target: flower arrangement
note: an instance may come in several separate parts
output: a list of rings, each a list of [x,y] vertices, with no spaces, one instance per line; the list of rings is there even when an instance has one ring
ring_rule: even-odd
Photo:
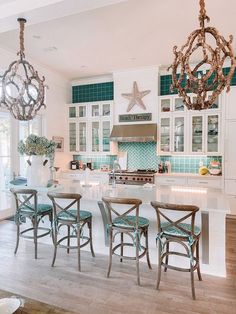
[[[51,158],[53,157],[55,152],[56,144],[53,140],[49,140],[45,137],[41,137],[33,134],[30,134],[26,139],[25,141],[21,140],[18,145],[18,152],[22,155],[32,156],[33,155],[45,156]]]

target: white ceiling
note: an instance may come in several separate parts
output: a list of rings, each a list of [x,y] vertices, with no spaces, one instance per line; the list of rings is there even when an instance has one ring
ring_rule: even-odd
[[[188,34],[198,27],[198,0],[69,0],[45,0],[35,1],[25,0],[0,1],[0,45],[16,52],[18,48],[18,30],[13,29],[17,27],[16,16],[26,17],[28,21],[25,36],[26,55],[62,74],[68,79],[72,79],[110,73],[117,70],[135,67],[154,65],[170,65],[174,59],[172,49],[175,44],[179,47],[186,42]],[[236,0],[206,0],[207,12],[211,19],[210,25],[216,27],[223,36],[228,40],[229,34],[233,34],[235,39],[233,43],[236,52]],[[8,6],[8,14],[3,10],[6,5],[10,6],[14,3],[12,14]],[[25,12],[21,11],[23,1]]]

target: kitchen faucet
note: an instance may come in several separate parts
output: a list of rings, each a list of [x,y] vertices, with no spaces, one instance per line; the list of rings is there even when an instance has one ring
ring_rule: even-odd
[[[112,187],[116,187],[115,172],[117,170],[119,170],[121,173],[121,167],[117,160],[116,159],[113,163],[112,170]]]

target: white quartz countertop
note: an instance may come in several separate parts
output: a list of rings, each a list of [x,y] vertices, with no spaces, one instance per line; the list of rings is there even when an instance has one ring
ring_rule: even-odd
[[[78,170],[80,169],[74,170],[68,169],[66,170],[62,170],[63,173],[67,173],[78,174],[84,174],[85,172],[85,170]],[[94,170],[91,170],[91,174],[107,174],[111,171],[102,171],[98,169]]]
[[[150,204],[151,201],[158,201],[179,204],[190,204],[199,206],[202,211],[223,211],[227,214],[230,214],[230,204],[229,199],[222,191],[208,188],[195,187],[171,186],[172,185],[164,186],[160,185],[146,188],[144,186],[132,185],[121,185],[117,184],[115,188],[110,185],[106,184],[90,183],[90,186],[84,186],[82,182],[65,179],[60,181],[60,184],[57,188],[57,192],[80,193],[85,201],[86,200],[100,201],[104,195],[105,196],[131,198],[138,198],[142,200],[143,204]]]

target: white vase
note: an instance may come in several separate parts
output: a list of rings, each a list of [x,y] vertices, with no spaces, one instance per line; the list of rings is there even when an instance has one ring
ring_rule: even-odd
[[[27,186],[30,187],[46,187],[50,178],[50,176],[49,161],[45,161],[48,160],[45,156],[40,156],[35,155],[31,156],[30,161],[31,164],[28,164],[27,173]]]

